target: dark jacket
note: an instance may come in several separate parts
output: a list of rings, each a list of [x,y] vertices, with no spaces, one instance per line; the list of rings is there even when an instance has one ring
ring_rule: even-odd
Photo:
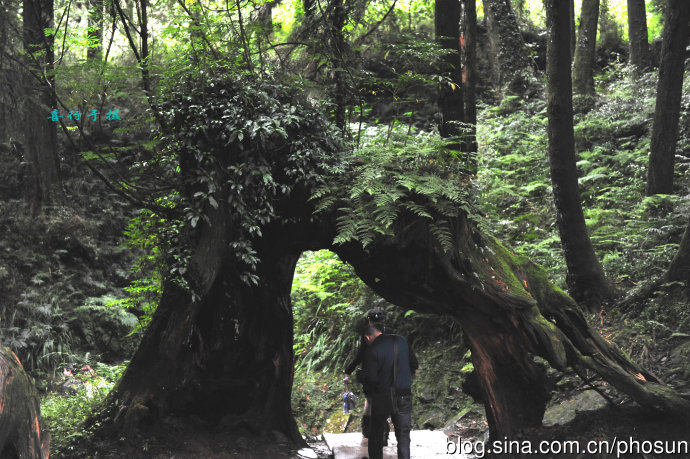
[[[412,349],[404,337],[396,335],[381,334],[368,347],[365,352],[363,365],[364,373],[364,391],[368,396],[383,392],[392,386],[393,374],[394,341],[398,340],[398,358],[396,384],[396,392],[409,394],[411,388],[412,376],[418,367],[418,361]]]

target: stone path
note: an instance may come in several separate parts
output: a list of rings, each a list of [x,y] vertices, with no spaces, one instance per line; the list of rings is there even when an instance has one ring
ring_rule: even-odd
[[[441,431],[422,430],[422,431],[411,431],[411,459],[419,459],[458,458],[467,459],[473,456],[458,454],[448,455],[447,451],[448,437]],[[361,459],[368,456],[366,441],[359,432],[338,434],[332,433],[324,433],[324,439],[332,451],[335,459]],[[397,453],[395,434],[391,431],[388,447],[384,447],[384,459],[397,459]]]

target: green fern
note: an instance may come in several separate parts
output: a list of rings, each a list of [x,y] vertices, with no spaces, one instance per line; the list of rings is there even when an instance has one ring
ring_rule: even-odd
[[[474,186],[465,171],[463,162],[448,148],[443,140],[432,134],[415,136],[393,136],[394,140],[388,143],[381,137],[375,137],[354,154],[350,173],[328,185],[320,188],[312,196],[316,213],[337,209],[336,223],[337,235],[334,239],[335,245],[357,240],[365,249],[381,235],[394,236],[401,216],[410,215],[430,220],[429,230],[446,252],[453,249],[453,234],[448,220],[456,218],[463,212],[475,221],[483,223],[483,214],[476,210],[474,204]]]

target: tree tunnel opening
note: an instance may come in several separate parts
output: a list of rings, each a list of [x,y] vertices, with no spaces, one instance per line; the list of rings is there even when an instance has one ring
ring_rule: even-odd
[[[399,307],[387,301],[375,292],[360,279],[352,266],[344,262],[331,250],[305,251],[297,262],[291,293],[294,323],[295,368],[292,395],[292,409],[301,432],[305,435],[317,435],[323,432],[339,433],[360,431],[364,396],[361,385],[356,379],[356,370],[346,374],[344,369],[355,359],[361,341],[355,330],[355,323],[364,317],[369,309],[380,308],[385,312],[385,332],[404,335],[415,351],[420,362],[420,369],[412,384],[415,398],[423,399],[423,403],[416,402],[413,411],[413,426],[422,429],[438,429],[444,426],[444,421],[473,404],[472,398],[464,393],[463,384],[472,370],[468,348],[463,341],[460,326],[454,319],[440,315],[419,313],[412,308]],[[357,406],[354,412],[344,413],[343,396],[346,390],[351,390],[357,398]]]

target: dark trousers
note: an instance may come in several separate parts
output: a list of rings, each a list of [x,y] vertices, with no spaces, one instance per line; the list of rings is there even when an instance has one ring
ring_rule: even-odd
[[[371,431],[368,441],[368,449],[369,459],[382,459],[383,453],[383,447],[384,429],[388,430],[386,425],[388,417],[391,417],[395,428],[395,432],[397,443],[397,453],[399,459],[410,459],[410,440],[412,403],[410,395],[397,396],[398,413],[393,415],[390,402],[386,403],[385,396],[379,397],[374,397],[372,405]]]

